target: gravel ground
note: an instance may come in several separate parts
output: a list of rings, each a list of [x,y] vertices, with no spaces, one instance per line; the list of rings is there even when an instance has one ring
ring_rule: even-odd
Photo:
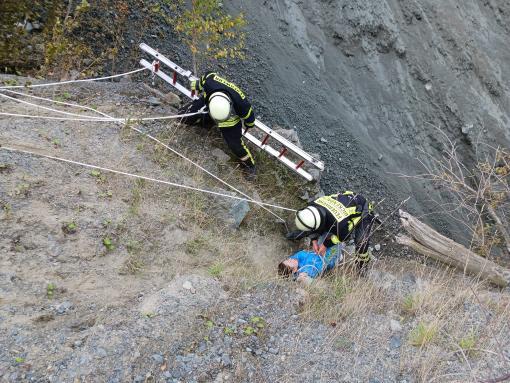
[[[277,231],[263,234],[245,223],[238,232],[216,231],[200,223],[204,213],[214,215],[218,209],[176,192],[33,157],[0,151],[1,174],[0,259],[0,381],[10,382],[66,382],[73,381],[110,382],[222,382],[418,382],[451,373],[463,381],[500,376],[508,366],[509,331],[507,318],[510,296],[478,286],[479,297],[456,295],[469,290],[472,282],[404,260],[385,258],[394,248],[386,245],[377,255],[380,259],[366,280],[353,280],[351,287],[338,287],[332,279],[310,290],[274,279],[275,264],[293,250]],[[1,142],[161,178],[191,182],[205,182],[178,159],[163,157],[153,145],[118,127],[67,122],[3,119],[1,123]],[[53,94],[87,105],[96,105],[104,112],[116,115],[166,114],[174,109],[149,101],[140,83],[122,82],[69,87]],[[476,331],[480,347],[491,352],[469,355],[469,369],[443,335],[423,349],[410,345],[410,333],[422,322],[435,316],[442,320],[448,307],[444,333],[457,337]],[[228,159],[218,151],[222,147],[216,134],[153,123],[143,127],[193,155],[196,146],[215,147],[218,158]],[[445,304],[428,306],[412,315],[402,315],[401,305],[408,295],[420,292]],[[231,164],[208,164],[226,177],[234,177]],[[0,103],[2,110],[25,113],[26,109],[9,101]],[[261,217],[254,219],[268,225],[270,219]],[[110,238],[113,247],[109,248],[104,238]],[[255,194],[257,188],[243,184]],[[435,271],[444,276],[435,281]]]

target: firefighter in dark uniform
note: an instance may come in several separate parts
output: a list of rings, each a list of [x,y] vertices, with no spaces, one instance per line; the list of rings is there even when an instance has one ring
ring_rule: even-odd
[[[312,238],[323,237],[323,243],[318,243],[316,239],[312,241],[315,252],[321,255],[325,253],[327,248],[346,241],[353,233],[355,244],[355,264],[363,274],[372,256],[369,250],[369,241],[371,229],[376,218],[373,211],[373,207],[364,196],[348,191],[341,193],[320,197],[296,213],[295,223],[299,231],[290,233],[287,237],[291,239],[300,239],[307,236]]]
[[[193,101],[192,105],[185,112],[192,113],[198,111],[206,105],[210,114],[205,116],[217,124],[227,145],[240,161],[243,166],[248,179],[254,179],[256,172],[254,159],[250,151],[242,139],[242,134],[243,122],[246,129],[255,125],[255,116],[251,105],[243,91],[234,84],[221,77],[216,72],[208,72],[197,80],[191,82],[191,88],[200,94],[199,98]],[[201,117],[193,117],[182,120],[184,123],[191,124],[198,122]]]

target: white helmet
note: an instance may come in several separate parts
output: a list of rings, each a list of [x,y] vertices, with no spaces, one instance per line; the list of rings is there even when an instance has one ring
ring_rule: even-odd
[[[231,101],[229,97],[226,93],[220,92],[214,92],[209,99],[209,113],[212,118],[217,122],[221,122],[226,121],[230,117],[231,109]]]
[[[298,229],[302,231],[311,231],[316,230],[320,227],[321,221],[321,217],[319,211],[315,206],[309,206],[305,208],[298,211],[295,218],[295,223]]]

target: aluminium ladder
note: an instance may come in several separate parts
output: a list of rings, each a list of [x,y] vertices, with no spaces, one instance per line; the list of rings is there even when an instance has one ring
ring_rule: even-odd
[[[253,128],[244,128],[243,135],[246,139],[259,148],[265,151],[301,176],[311,182],[314,178],[310,172],[305,169],[305,165],[311,166],[316,168],[320,171],[324,171],[324,163],[316,159],[305,151],[282,136],[257,119]],[[140,48],[154,58],[152,63],[144,59],[140,59],[140,64],[144,67],[151,70],[153,74],[159,77],[192,100],[199,97],[195,92],[178,82],[178,76],[185,77],[188,81],[199,80],[191,71],[182,68],[154,49],[141,42]],[[172,75],[170,76],[160,69],[162,63],[172,71]],[[270,139],[277,142],[282,147],[278,150],[270,145]],[[262,136],[258,138],[255,132],[248,132],[255,128],[259,129]],[[289,154],[297,158],[295,163],[289,156]]]

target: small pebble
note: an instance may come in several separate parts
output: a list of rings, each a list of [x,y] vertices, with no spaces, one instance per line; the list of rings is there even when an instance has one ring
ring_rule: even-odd
[[[390,321],[390,328],[392,332],[398,332],[402,331],[402,327],[400,323],[396,320],[392,319]]]
[[[152,358],[156,363],[162,364],[164,360],[163,356],[159,354],[154,354],[153,353]]]
[[[222,364],[226,367],[230,367],[232,364],[230,356],[226,354],[223,354],[221,358],[221,360]]]
[[[400,347],[402,342],[401,343],[401,339],[399,336],[393,335],[390,339],[390,347],[394,349],[396,349]]]

